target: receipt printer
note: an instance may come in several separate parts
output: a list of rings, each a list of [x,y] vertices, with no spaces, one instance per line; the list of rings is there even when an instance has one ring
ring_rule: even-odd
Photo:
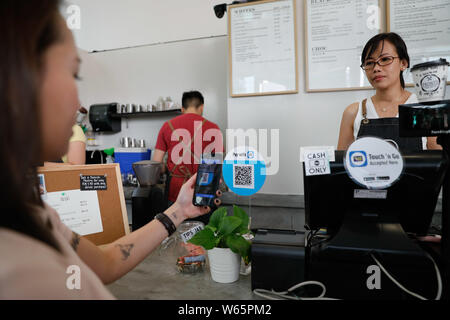
[[[94,132],[112,132],[116,133],[121,131],[121,118],[117,117],[117,113],[118,103],[110,103],[108,104],[99,104],[91,105],[89,111],[89,120],[92,126]]]
[[[252,267],[251,276],[252,290],[257,289],[262,289],[280,291],[285,291],[291,287],[305,280],[305,232],[267,229],[258,229],[255,234],[251,247]]]

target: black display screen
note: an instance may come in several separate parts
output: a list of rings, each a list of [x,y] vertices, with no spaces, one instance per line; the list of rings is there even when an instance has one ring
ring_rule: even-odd
[[[399,108],[399,133],[401,137],[417,137],[434,136],[446,134],[450,134],[450,100],[440,101],[426,102],[414,104],[400,105]]]

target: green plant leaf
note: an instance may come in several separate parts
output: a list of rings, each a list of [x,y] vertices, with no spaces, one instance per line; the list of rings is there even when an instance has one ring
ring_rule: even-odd
[[[227,210],[225,207],[221,207],[215,211],[214,212],[211,216],[208,225],[214,228],[218,229],[221,222],[227,215]]]
[[[236,239],[240,236],[238,236],[234,234],[229,234],[224,238],[225,244],[226,242],[226,247],[230,248],[234,253],[236,253],[240,255],[240,253],[237,246],[235,245],[236,241]]]
[[[252,234],[251,230],[247,229],[237,229],[239,230],[239,234],[244,235],[248,234]]]
[[[240,218],[242,222],[238,229],[238,232],[242,234],[245,234],[245,231],[248,230],[249,224],[249,218],[246,212],[241,208],[235,205],[233,205],[233,212],[234,216]]]
[[[235,253],[239,254],[247,265],[250,261],[250,253],[251,243],[243,238],[242,236],[238,236],[233,234],[229,234],[231,235],[226,236],[226,243],[229,248]]]
[[[228,217],[223,218],[219,226],[218,230],[218,234],[224,236],[228,235],[234,232],[241,224],[241,219],[234,216],[226,216]]]
[[[214,227],[209,225],[206,225],[205,228],[207,228],[214,232],[214,234],[217,230],[218,229]]]
[[[228,248],[228,246],[226,244],[225,238],[222,236],[221,236],[217,239],[216,243],[216,247],[221,248]]]
[[[207,228],[206,228],[193,235],[195,236],[188,241],[188,242],[193,244],[195,245],[202,246],[205,250],[209,250],[213,249],[216,245],[216,239],[214,233],[211,229]]]

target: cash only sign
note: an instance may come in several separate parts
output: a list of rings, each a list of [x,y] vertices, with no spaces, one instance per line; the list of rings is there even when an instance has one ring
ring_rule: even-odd
[[[384,189],[393,185],[400,177],[404,169],[403,157],[395,145],[389,141],[373,137],[364,137],[357,140],[351,144],[346,153],[344,162],[346,170],[351,179],[360,185],[369,189]]]

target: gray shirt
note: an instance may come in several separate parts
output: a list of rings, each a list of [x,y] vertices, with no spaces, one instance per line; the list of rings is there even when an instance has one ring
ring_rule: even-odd
[[[14,300],[19,299],[31,300],[38,299],[66,300],[71,299],[115,299],[98,277],[78,256],[71,246],[72,231],[62,223],[57,212],[49,206],[44,209],[37,209],[36,214],[40,214],[43,219],[50,219],[53,226],[52,232],[61,249],[62,254],[46,244],[28,236],[5,228],[0,228],[0,299]]]

